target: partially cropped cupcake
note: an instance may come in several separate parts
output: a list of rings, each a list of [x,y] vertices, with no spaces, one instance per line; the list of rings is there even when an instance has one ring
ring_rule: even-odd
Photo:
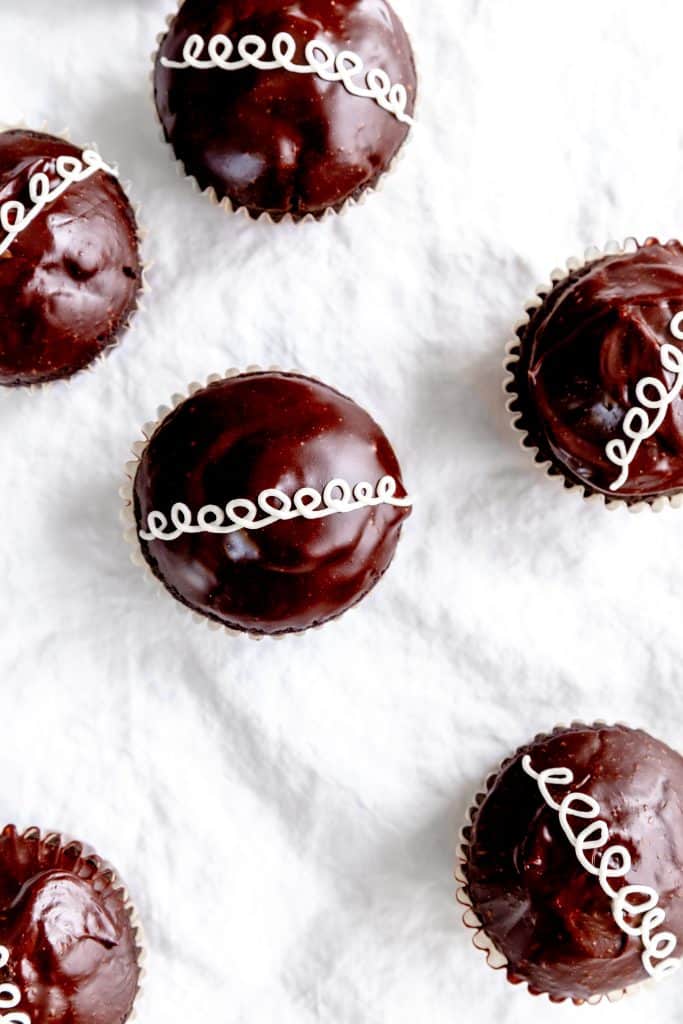
[[[148,568],[174,597],[198,614],[233,630],[264,636],[299,632],[335,618],[365,597],[383,575],[392,560],[411,502],[403,485],[399,463],[387,437],[365,410],[334,389],[301,374],[253,371],[217,379],[179,403],[173,411],[161,410],[162,420],[144,430],[150,441],[137,447],[138,460],[129,467],[132,485],[124,490],[133,537]]]
[[[413,122],[417,83],[412,49],[404,27],[387,0],[217,0],[185,0],[161,43],[156,59],[154,78],[155,101],[165,136],[188,175],[230,209],[242,208],[255,217],[266,213],[274,219],[320,217],[329,210],[337,211],[377,184],[404,143]]]
[[[509,353],[507,389],[516,427],[524,434],[524,443],[552,475],[561,475],[567,487],[578,486],[586,496],[600,495],[610,504],[620,502],[633,506],[679,504],[683,490],[683,245],[675,240],[663,245],[653,238],[640,245],[631,240],[624,247],[610,246],[605,252],[591,251],[584,262],[570,261],[567,272],[557,272],[532,305]]]
[[[113,870],[82,844],[31,828],[20,835],[12,825],[0,832],[0,1018],[12,1024],[122,1024],[129,1019],[139,989],[141,950],[133,910]]]
[[[554,1001],[594,1002],[606,996],[614,998],[647,981],[663,979],[679,969],[683,952],[683,757],[643,731],[620,726],[576,725],[539,737],[505,761],[476,800],[463,834],[457,876],[463,885],[458,897],[468,906],[464,922],[476,931],[475,944],[487,952],[492,966],[505,968],[510,982],[527,984],[531,994],[546,994]]]
[[[1,131],[0,137],[0,384],[8,386],[40,384],[70,376],[85,367],[117,342],[135,310],[143,279],[135,215],[114,171],[95,151],[82,149],[54,136],[26,130]]]

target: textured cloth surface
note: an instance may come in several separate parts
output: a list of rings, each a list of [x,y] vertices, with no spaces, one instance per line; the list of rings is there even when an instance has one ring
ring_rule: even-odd
[[[614,237],[678,234],[683,223],[680,4],[528,0],[402,0],[398,7],[413,38],[421,72],[420,122],[403,162],[365,206],[326,224],[273,227],[223,215],[178,177],[157,130],[149,97],[150,53],[172,0],[3,0],[0,116],[98,143],[141,203],[152,292],[126,341],[94,371],[39,393],[7,391],[0,395],[2,525],[0,670],[5,696],[0,817],[82,836],[120,867],[144,918],[151,954],[140,1019],[175,1024],[196,1018],[230,1024],[533,1022],[561,1019],[680,1022],[681,977],[633,1000],[588,1011],[532,998],[487,968],[460,923],[452,876],[456,834],[471,797],[490,768],[534,733],[577,718],[623,720],[681,743],[681,513],[627,515],[586,505],[537,472],[509,429],[500,391],[502,350],[528,295],[565,258]],[[194,379],[249,363],[301,367],[349,393],[373,413],[394,443],[418,503],[390,572],[370,598],[340,621],[299,639],[257,643],[210,632],[147,584],[122,541],[117,492],[131,444],[159,405]]]

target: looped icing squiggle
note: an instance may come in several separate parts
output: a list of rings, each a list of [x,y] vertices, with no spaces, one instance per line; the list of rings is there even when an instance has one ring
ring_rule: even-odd
[[[1,983],[0,988],[0,1024],[32,1024],[30,1017],[27,1013],[15,1010],[21,1002],[22,997],[20,989],[12,983]],[[0,946],[0,971],[8,965],[10,957],[9,950],[4,946]]]
[[[672,956],[678,944],[674,933],[662,931],[655,934],[666,920],[666,911],[659,906],[659,895],[652,887],[643,885],[625,885],[618,889],[613,888],[612,880],[625,878],[632,869],[632,856],[624,845],[610,844],[609,826],[601,817],[601,806],[592,796],[577,792],[568,793],[559,804],[549,792],[549,786],[568,786],[574,782],[574,774],[570,769],[562,767],[552,768],[537,772],[533,769],[530,756],[526,754],[522,761],[523,770],[536,781],[545,803],[552,809],[558,811],[562,829],[575,851],[579,863],[590,874],[598,877],[602,890],[612,902],[612,911],[616,924],[626,935],[640,938],[644,948],[641,958],[644,968],[651,977],[660,980],[678,971],[681,966],[681,960]],[[577,833],[569,821],[570,817],[590,822]],[[590,858],[591,851],[602,850],[599,865],[595,867]]]
[[[139,536],[145,540],[172,541],[184,534],[230,534],[243,529],[259,530],[278,522],[300,518],[315,520],[333,515],[386,504],[399,508],[410,507],[413,500],[409,497],[396,497],[397,483],[392,476],[383,476],[375,488],[369,482],[359,482],[353,488],[345,479],[332,479],[321,492],[311,487],[302,487],[291,497],[278,488],[261,490],[255,502],[248,499],[232,499],[224,508],[210,504],[203,506],[197,514],[197,522],[193,523],[191,510],[186,504],[176,503],[171,507],[170,518],[158,511],[150,512],[147,519],[147,530],[140,530]],[[256,517],[263,512],[263,518]]]
[[[66,154],[58,156],[55,161],[55,171],[61,182],[51,189],[49,175],[44,172],[38,172],[29,177],[28,190],[32,208],[28,210],[22,202],[14,200],[8,200],[0,204],[0,227],[6,236],[0,244],[0,256],[9,249],[19,234],[27,228],[39,215],[46,206],[52,203],[68,190],[72,184],[85,180],[100,171],[116,176],[117,171],[105,163],[97,152],[90,150],[84,150],[80,159]]]
[[[674,382],[669,389],[664,382],[654,377],[644,377],[636,384],[635,393],[639,406],[629,410],[623,421],[623,431],[631,443],[618,439],[609,441],[605,449],[607,457],[612,463],[621,468],[620,476],[609,486],[611,491],[618,491],[629,478],[629,469],[643,441],[653,436],[664,423],[668,409],[679,396],[683,388],[683,352],[673,344],[662,344],[660,351],[661,364],[664,370],[674,375]],[[678,340],[683,341],[683,311],[672,318],[669,328],[672,335]],[[651,420],[647,411],[653,411],[655,414]]]
[[[245,35],[235,44],[225,34],[216,34],[207,41],[199,34],[190,34],[183,45],[182,60],[174,61],[162,56],[161,65],[171,69],[191,68],[200,70],[215,69],[235,71],[250,67],[264,71],[282,69],[295,74],[313,74],[328,82],[340,82],[348,92],[354,96],[371,99],[403,123],[413,125],[415,120],[407,113],[408,93],[404,84],[393,84],[385,71],[377,68],[366,70],[362,58],[353,51],[345,50],[336,54],[328,44],[320,40],[313,40],[306,43],[304,51],[305,64],[295,62],[297,43],[291,33],[281,32],[274,36],[271,46],[272,57],[265,57],[269,44],[261,37],[254,34]],[[364,85],[353,80],[364,74]],[[201,59],[205,49],[209,57]],[[236,49],[237,57],[231,60]]]

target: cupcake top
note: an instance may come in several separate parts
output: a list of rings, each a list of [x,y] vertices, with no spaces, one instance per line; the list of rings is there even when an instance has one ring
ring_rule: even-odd
[[[0,1017],[16,1024],[124,1024],[130,1015],[139,986],[139,949],[126,898],[112,870],[79,843],[65,841],[58,835],[41,836],[36,828],[19,835],[13,825],[0,832]]]
[[[0,308],[3,314],[0,335],[0,385],[31,385],[73,375],[114,344],[135,308],[142,277],[135,216],[113,170],[94,151],[83,150],[59,138],[31,131],[15,130],[0,133]]]
[[[678,968],[683,951],[683,757],[644,732],[621,726],[573,726],[539,738],[516,753],[491,780],[466,832],[463,870],[472,907],[484,930],[506,960],[509,980],[527,983],[532,994],[546,993],[553,999],[583,1001],[625,989],[650,978],[663,978]]]
[[[387,0],[241,0],[185,0],[159,48],[155,69],[155,99],[165,135],[188,174],[195,177],[201,189],[213,188],[218,197],[257,216],[266,211],[276,220],[289,213],[296,219],[336,209],[377,182],[405,140],[412,122],[416,92],[416,74],[410,43],[402,24]]]
[[[161,422],[141,456],[133,487],[134,514],[142,553],[153,572],[173,595],[193,610],[234,629],[261,634],[294,633],[336,617],[366,595],[384,573],[392,559],[410,505],[395,453],[381,429],[364,410],[334,389],[301,375],[277,372],[252,372],[218,381],[193,394]]]
[[[607,255],[574,269],[550,289],[518,332],[519,344],[510,367],[514,379],[507,389],[516,396],[510,406],[528,437],[527,443],[539,448],[539,460],[549,460],[554,470],[589,491],[633,503],[683,491],[683,268],[683,245],[674,241],[663,245],[652,239],[634,250]]]

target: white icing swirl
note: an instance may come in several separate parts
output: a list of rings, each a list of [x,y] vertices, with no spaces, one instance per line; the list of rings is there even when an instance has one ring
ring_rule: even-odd
[[[659,895],[652,887],[643,885],[625,885],[618,889],[613,888],[612,880],[625,878],[632,868],[632,858],[625,846],[616,844],[609,845],[610,835],[607,823],[601,819],[601,807],[593,797],[579,792],[568,793],[559,804],[550,794],[549,786],[570,786],[574,780],[573,772],[567,768],[552,768],[537,772],[533,769],[530,755],[525,755],[522,761],[523,771],[537,782],[539,790],[546,804],[552,809],[559,812],[559,820],[564,833],[574,849],[579,863],[590,874],[596,876],[603,891],[612,903],[612,912],[616,923],[625,934],[641,939],[644,949],[641,957],[644,968],[651,977],[660,980],[677,971],[681,965],[681,959],[672,957],[677,945],[677,937],[671,932],[654,933],[665,923],[666,913],[659,905]],[[577,832],[570,822],[570,817],[591,822]],[[590,851],[601,850],[599,866],[595,867],[590,858]]]
[[[675,376],[670,388],[662,381],[654,377],[644,377],[636,385],[635,393],[639,406],[629,410],[623,420],[623,432],[630,441],[630,445],[620,438],[608,442],[605,449],[607,458],[621,469],[620,475],[610,486],[611,491],[618,491],[628,479],[630,467],[643,441],[653,436],[663,424],[669,408],[683,391],[683,351],[670,344],[662,344],[660,351],[660,358],[663,369]],[[670,331],[676,339],[683,340],[683,312],[679,312],[670,322]],[[648,410],[654,412],[653,418],[649,419]]]
[[[299,489],[292,498],[283,491],[275,488],[266,489],[260,492],[255,502],[240,498],[229,501],[224,509],[217,505],[204,505],[197,514],[197,522],[193,523],[191,510],[186,504],[176,503],[171,507],[170,519],[160,511],[152,511],[147,518],[147,530],[140,530],[139,534],[142,539],[172,541],[184,534],[230,534],[243,529],[260,530],[277,522],[300,518],[314,520],[337,514],[387,504],[398,508],[411,507],[412,499],[407,496],[403,498],[396,496],[397,482],[392,476],[383,476],[374,489],[370,483],[360,482],[353,487],[344,479],[333,479],[325,487],[322,494],[314,488],[306,487]],[[263,513],[263,518],[257,518],[259,512]]]
[[[0,244],[0,256],[9,249],[19,234],[27,228],[39,215],[46,206],[52,203],[68,190],[72,184],[85,180],[100,171],[113,175],[118,172],[103,161],[99,154],[91,150],[84,150],[81,159],[70,155],[59,155],[55,161],[55,170],[61,181],[51,190],[48,173],[38,172],[30,177],[28,185],[29,196],[32,206],[29,210],[21,201],[7,200],[0,204],[0,229],[7,235]]]
[[[20,989],[12,983],[1,983],[0,988],[0,1024],[31,1024],[31,1018],[27,1013],[15,1010],[21,1002],[22,997]],[[0,946],[0,970],[8,966],[10,956],[9,950],[4,946]],[[3,1012],[8,1010],[11,1012]]]
[[[306,43],[304,51],[305,63],[299,64],[295,62],[297,43],[291,33],[281,32],[275,35],[271,44],[272,57],[266,55],[268,43],[261,37],[252,33],[239,39],[236,45],[225,34],[216,34],[207,41],[199,34],[190,34],[183,45],[182,60],[174,61],[162,56],[161,65],[171,69],[217,69],[234,72],[249,67],[264,71],[282,69],[295,74],[313,74],[328,82],[339,82],[351,95],[371,99],[403,123],[413,125],[414,119],[407,113],[408,93],[403,84],[393,84],[385,70],[375,68],[366,70],[362,58],[354,51],[344,50],[336,54],[328,44],[321,40],[312,40]],[[353,80],[363,75],[363,84]],[[205,48],[208,56],[202,59]],[[236,48],[237,57],[231,60]]]

